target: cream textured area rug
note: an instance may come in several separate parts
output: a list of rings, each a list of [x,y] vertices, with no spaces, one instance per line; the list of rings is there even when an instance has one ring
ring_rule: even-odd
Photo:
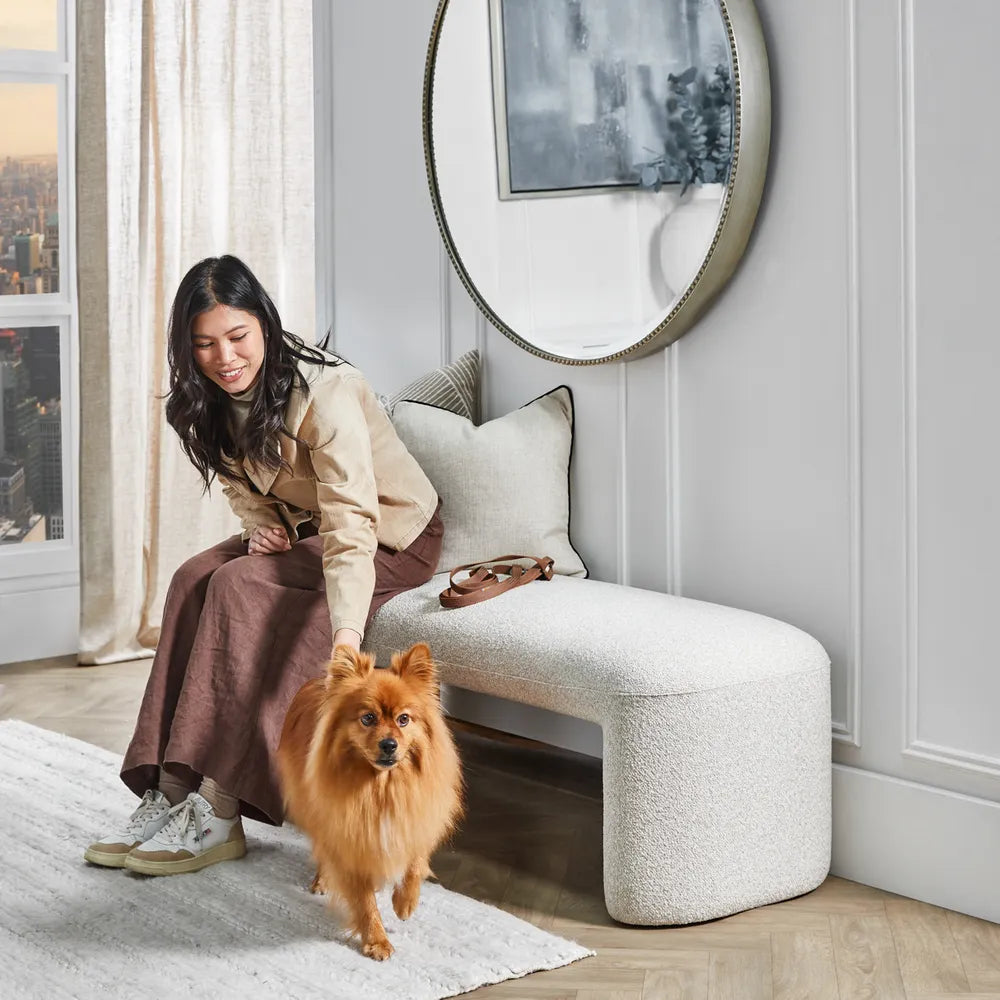
[[[25,1000],[89,998],[253,997],[340,1000],[437,1000],[539,970],[563,966],[592,953],[574,943],[554,936],[504,912],[432,884],[426,884],[417,912],[406,922],[396,919],[385,893],[379,904],[395,954],[385,963],[367,959],[345,938],[322,899],[306,891],[312,872],[307,841],[297,830],[247,822],[248,855],[242,860],[220,864],[194,875],[152,878],[87,865],[81,855],[90,840],[114,829],[136,802],[116,777],[121,758],[94,746],[17,721],[0,721],[0,902],[0,996]]]

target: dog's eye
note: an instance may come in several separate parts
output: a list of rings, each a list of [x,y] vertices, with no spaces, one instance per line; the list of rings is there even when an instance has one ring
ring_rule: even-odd
[[[376,722],[376,714],[372,712],[366,712],[360,719],[363,726],[370,727]]]
[[[408,714],[403,713],[397,718],[397,722],[400,727],[406,726],[410,720],[410,718]]]

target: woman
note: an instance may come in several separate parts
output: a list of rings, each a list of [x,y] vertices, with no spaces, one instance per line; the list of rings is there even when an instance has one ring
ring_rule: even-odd
[[[158,648],[120,777],[143,800],[120,830],[89,846],[84,857],[92,863],[160,875],[191,871],[246,853],[241,814],[279,825],[284,814],[274,757],[288,703],[302,684],[322,671],[334,644],[358,647],[374,612],[391,597],[426,582],[435,571],[441,549],[442,527],[435,489],[402,444],[366,379],[350,365],[310,347],[283,329],[273,302],[246,265],[230,255],[201,261],[182,280],[173,305],[169,331],[170,390],[165,414],[207,487],[217,476],[244,531],[187,560],[174,575],[167,596]]]

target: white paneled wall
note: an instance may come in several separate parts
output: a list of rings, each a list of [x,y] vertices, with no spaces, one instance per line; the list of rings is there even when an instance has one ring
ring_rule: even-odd
[[[594,576],[759,611],[795,623],[821,640],[833,658],[835,789],[835,871],[998,920],[1000,867],[981,845],[1000,842],[1000,682],[992,626],[1000,600],[996,382],[1000,366],[993,300],[1000,255],[1000,196],[990,177],[1000,146],[992,124],[997,78],[993,48],[1000,25],[1000,6],[991,0],[800,3],[796,0],[757,0],[771,59],[774,126],[770,170],[758,224],[739,270],[713,307],[675,346],[641,361],[585,368],[559,366],[523,352],[479,318],[443,255],[427,192],[420,132],[421,85],[435,0],[340,0],[334,6],[335,321],[338,347],[385,392],[477,343],[485,352],[485,416],[497,416],[564,382],[573,389],[577,412],[572,501],[572,535]],[[597,753],[600,734],[582,723],[462,694],[451,705],[468,717]]]
[[[1000,195],[995,184],[975,182],[976,169],[966,182],[958,182],[953,143],[958,139],[966,164],[994,161],[999,144],[993,135],[979,135],[981,115],[990,113],[988,98],[1000,79],[995,62],[995,39],[986,31],[956,31],[951,21],[957,14],[965,25],[1000,21],[995,4],[985,0],[962,0],[955,11],[921,0],[909,9],[910,29],[905,45],[904,152],[906,190],[904,274],[905,428],[907,464],[907,749],[1000,776],[1000,671],[989,668],[1000,659],[993,651],[1000,584],[1000,531],[991,525],[997,511],[998,464],[995,458],[1000,405],[997,383],[1000,355],[996,340],[996,275],[1000,254]],[[958,69],[941,81],[931,67],[942,64]]]
[[[421,140],[421,91],[426,43],[433,11],[426,1],[366,0],[362,3],[336,1],[333,14],[333,115],[334,331],[336,347],[380,385],[404,384],[408,377],[440,361],[443,302],[437,230],[427,191]]]

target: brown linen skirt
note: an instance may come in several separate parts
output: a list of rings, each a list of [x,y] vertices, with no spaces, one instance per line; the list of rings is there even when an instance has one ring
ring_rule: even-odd
[[[322,566],[322,541],[316,536],[300,539],[285,553],[250,557],[240,536],[234,536],[187,560],[174,574],[167,594],[159,641],[134,732],[122,766],[121,779],[137,796],[158,783],[160,766],[195,789],[206,776],[240,799],[242,815],[280,826],[284,813],[275,756],[288,704],[304,682],[323,673],[331,651],[332,637]],[[376,583],[368,618],[392,597],[425,583],[436,572],[444,531],[438,511],[424,530],[403,552],[379,546],[375,556]]]

